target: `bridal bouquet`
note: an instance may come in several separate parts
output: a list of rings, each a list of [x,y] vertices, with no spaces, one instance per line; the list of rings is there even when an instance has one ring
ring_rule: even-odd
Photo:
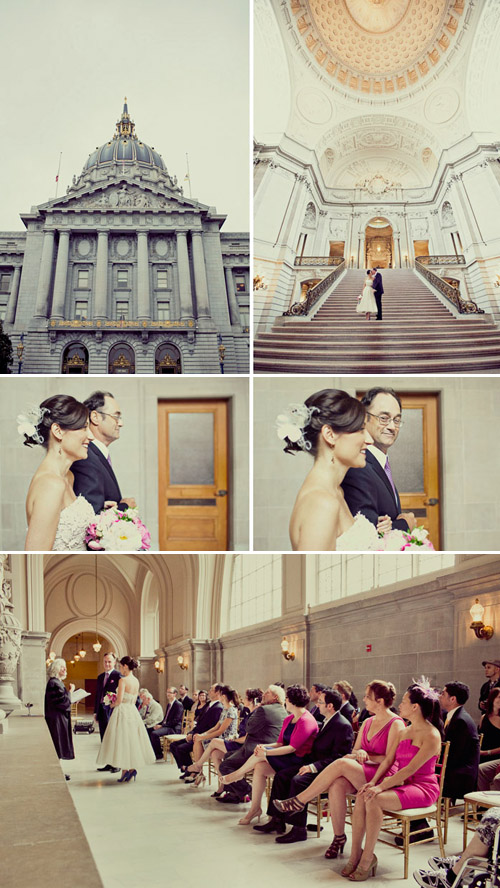
[[[417,527],[411,532],[394,529],[382,535],[381,542],[381,551],[387,552],[406,551],[425,549],[434,551],[434,547],[431,541],[427,539],[429,532],[422,527]]]
[[[111,704],[116,702],[117,696],[116,692],[108,691],[104,696],[102,701],[104,705],[110,706]]]
[[[122,511],[114,507],[101,512],[87,529],[85,538],[85,542],[91,550],[97,550],[120,551],[120,550],[145,551],[149,550],[151,546],[151,540],[150,533],[139,517],[137,509],[129,509]]]

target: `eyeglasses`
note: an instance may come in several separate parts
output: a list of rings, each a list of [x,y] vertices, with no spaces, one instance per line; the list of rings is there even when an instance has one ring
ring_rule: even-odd
[[[121,422],[122,417],[121,413],[114,414],[110,414],[103,411],[97,411],[103,416],[107,416],[113,418],[117,424],[120,420]]]
[[[370,413],[367,410],[367,415],[378,420],[381,425],[385,426],[392,422],[398,429],[402,424],[402,417],[391,417],[390,415],[386,414],[375,415]]]

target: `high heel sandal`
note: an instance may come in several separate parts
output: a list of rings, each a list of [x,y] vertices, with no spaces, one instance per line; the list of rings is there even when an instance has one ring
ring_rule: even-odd
[[[194,784],[197,786],[203,785],[206,782],[206,778],[203,772],[198,772],[194,780]]]
[[[280,800],[274,799],[273,802],[274,806],[282,813],[293,814],[301,812],[305,808],[306,804],[299,801],[297,797],[292,797],[284,800]]]
[[[128,771],[125,780],[125,782],[130,782],[133,777],[134,782],[135,782],[137,774],[137,770],[133,769]]]
[[[239,820],[238,823],[240,825],[249,825],[256,817],[258,822],[260,822],[262,811],[260,808],[258,811],[250,816],[250,812],[244,817]]]
[[[333,840],[331,844],[324,854],[325,858],[330,859],[335,859],[342,854],[347,840],[345,833],[340,835],[335,835]]]
[[[366,869],[365,869],[358,864],[358,866],[354,872],[349,875],[349,879],[352,881],[363,881],[369,878],[369,876],[375,876],[377,868],[378,861],[375,855],[373,855],[372,861]]]

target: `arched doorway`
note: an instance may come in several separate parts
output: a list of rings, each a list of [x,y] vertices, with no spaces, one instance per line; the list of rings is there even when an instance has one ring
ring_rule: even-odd
[[[88,374],[88,350],[82,343],[76,342],[66,347],[63,353],[62,366],[62,374]]]
[[[103,634],[99,631],[99,640],[101,647],[99,652],[94,651],[93,645],[96,641],[96,633],[92,631],[84,631],[73,635],[65,642],[60,656],[66,660],[68,673],[67,681],[73,683],[75,687],[84,689],[89,695],[79,703],[77,713],[82,715],[86,712],[92,712],[94,706],[97,677],[102,670],[102,660],[103,652],[111,650],[113,646]]]
[[[393,230],[391,225],[387,219],[383,217],[374,217],[367,224],[365,230],[365,268],[371,268],[375,267],[384,268],[391,268],[395,266],[394,257],[394,251]]]
[[[108,363],[108,372],[111,374],[135,374],[135,355],[132,347],[125,343],[119,343],[110,348]]]
[[[182,373],[181,356],[179,349],[175,346],[169,343],[164,343],[157,348],[155,356],[155,374],[178,374]]]

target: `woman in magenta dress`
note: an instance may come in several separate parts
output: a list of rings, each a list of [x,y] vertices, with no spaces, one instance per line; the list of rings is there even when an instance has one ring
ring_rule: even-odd
[[[392,683],[374,679],[366,688],[364,702],[367,710],[373,714],[371,718],[365,720],[356,740],[352,753],[334,761],[323,770],[304,791],[295,797],[279,801],[275,799],[274,804],[281,812],[293,814],[303,809],[306,804],[321,793],[329,792],[329,806],[334,832],[334,839],[324,855],[330,860],[342,853],[347,840],[345,833],[346,796],[354,792],[373,778],[380,764],[384,759],[389,748],[396,744],[406,727],[402,718],[392,712],[390,708],[394,702],[396,691]],[[395,763],[390,772],[397,770]]]
[[[436,762],[440,754],[442,738],[442,725],[438,695],[432,689],[416,684],[408,688],[399,707],[400,715],[410,724],[392,745],[373,778],[358,791],[352,823],[352,846],[350,860],[341,873],[354,881],[361,881],[376,873],[377,861],[374,850],[382,823],[384,809],[395,810],[425,807],[435,804],[439,795],[439,786],[435,771]],[[397,770],[391,770],[395,762]]]

